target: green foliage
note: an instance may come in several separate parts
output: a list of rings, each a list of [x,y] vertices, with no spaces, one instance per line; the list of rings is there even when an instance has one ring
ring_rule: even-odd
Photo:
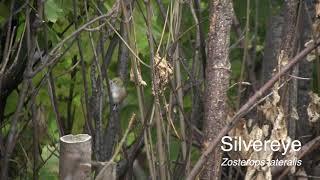
[[[3,25],[3,24],[8,18],[10,13],[9,11],[9,7],[4,3],[0,3],[0,24]]]
[[[45,2],[45,13],[47,20],[54,23],[57,22],[58,19],[63,16],[63,8],[62,10],[58,4],[57,4],[55,0],[48,0],[46,1]]]
[[[40,179],[53,180],[57,180],[58,178],[59,172],[59,158],[52,154],[55,150],[54,147],[48,145],[43,147],[41,156],[42,156],[43,159],[47,160],[43,167],[40,169],[39,176]],[[56,151],[55,153],[57,153]]]

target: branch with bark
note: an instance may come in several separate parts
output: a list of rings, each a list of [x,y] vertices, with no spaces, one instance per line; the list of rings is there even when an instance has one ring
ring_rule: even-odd
[[[231,65],[229,59],[229,41],[233,12],[232,1],[229,0],[225,1],[214,0],[212,3],[210,24],[209,28],[207,65],[205,73],[206,84],[204,106],[204,120],[203,124],[204,130],[203,152],[205,153],[208,146],[226,124],[227,111],[228,107],[227,100],[227,91],[229,87],[229,80],[231,69],[230,71]],[[201,177],[203,179],[220,179],[221,171],[221,161],[223,152],[219,149],[217,149],[207,154],[207,159],[206,164],[202,172]]]

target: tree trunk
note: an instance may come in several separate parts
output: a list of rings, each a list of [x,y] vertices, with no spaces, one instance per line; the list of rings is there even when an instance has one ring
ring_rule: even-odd
[[[304,144],[312,140],[312,129],[308,120],[309,118],[307,111],[308,104],[310,103],[310,99],[308,93],[311,89],[312,85],[312,69],[313,63],[306,60],[303,60],[299,65],[299,77],[310,78],[310,80],[298,80],[298,93],[297,108],[299,119],[296,123],[298,128],[296,130],[296,138],[300,140]],[[310,34],[312,34],[312,25],[309,19],[308,13],[311,14],[314,9],[309,9],[308,8],[309,12],[303,7],[299,21],[300,22],[299,26],[300,28],[299,32],[300,40],[298,44],[301,50],[303,48],[305,43],[310,40]],[[319,172],[317,167],[312,167],[313,156],[318,152],[314,152],[314,154],[303,158],[303,166],[306,171],[308,175],[312,175],[317,176],[312,172]]]
[[[205,151],[208,145],[218,134],[221,129],[226,125],[227,109],[227,92],[229,85],[230,70],[229,53],[229,46],[230,32],[232,21],[233,9],[231,0],[213,0],[211,7],[211,16],[209,33],[208,38],[208,48],[206,74],[206,81],[204,115],[204,135],[203,150]],[[201,175],[201,179],[220,179],[221,169],[221,163],[222,153],[219,147],[208,157],[208,158]]]
[[[294,56],[296,49],[297,39],[298,37],[296,32],[298,31],[298,15],[299,15],[298,11],[299,7],[298,0],[289,0],[284,3],[283,11],[284,13],[284,25],[282,31],[282,36],[279,55],[278,56],[278,63],[281,69],[287,62],[290,59]],[[297,79],[292,77],[292,80],[283,87],[281,91],[281,102],[284,108],[284,112],[288,127],[288,136],[295,140],[296,132],[296,123],[297,117],[294,115],[298,112],[296,111],[297,103]],[[298,71],[299,65],[297,65],[288,73],[294,76],[298,76]]]
[[[281,14],[276,16],[271,16],[268,22],[268,26],[269,28],[266,35],[266,41],[265,46],[264,55],[262,63],[262,72],[261,70],[262,80],[261,85],[265,84],[272,76],[273,71],[277,64],[277,59],[281,42],[281,34],[283,27],[284,20],[283,19],[283,15]]]

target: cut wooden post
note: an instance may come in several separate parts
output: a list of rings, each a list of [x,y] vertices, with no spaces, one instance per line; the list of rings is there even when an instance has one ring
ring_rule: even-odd
[[[76,135],[66,135],[60,138],[60,149],[59,172],[59,180],[91,180],[91,160],[92,148],[91,150],[92,139],[90,135],[86,134],[80,134]]]

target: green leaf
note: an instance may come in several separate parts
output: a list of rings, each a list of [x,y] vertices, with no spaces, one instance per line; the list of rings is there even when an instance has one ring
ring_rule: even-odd
[[[47,0],[45,3],[45,14],[48,21],[55,23],[57,21],[59,17],[63,15],[63,10],[58,6],[54,0]]]
[[[127,139],[127,146],[130,146],[135,140],[135,134],[132,132],[128,134]]]

